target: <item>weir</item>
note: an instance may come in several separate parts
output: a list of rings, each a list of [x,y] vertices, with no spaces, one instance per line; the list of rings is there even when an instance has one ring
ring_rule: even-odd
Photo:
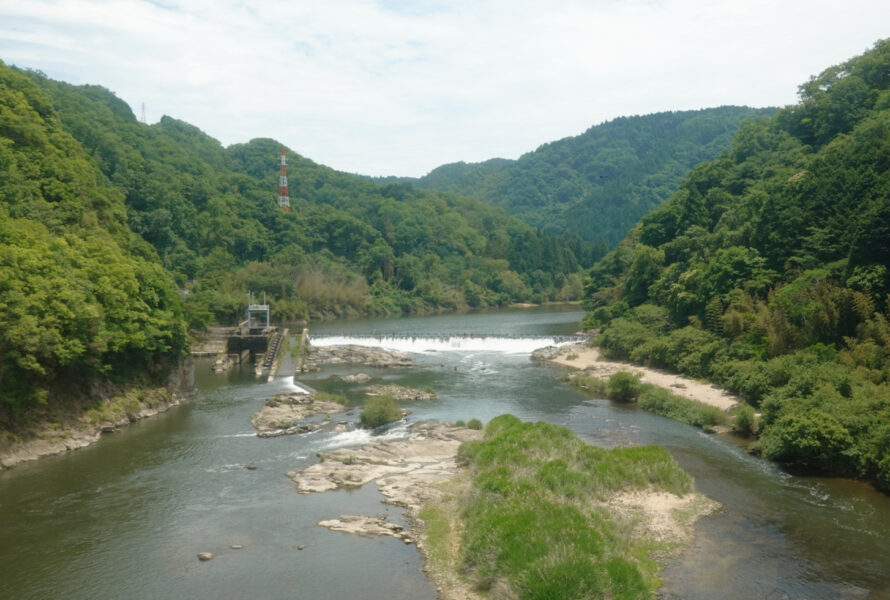
[[[577,335],[551,336],[526,336],[459,334],[443,336],[427,336],[403,334],[376,335],[326,335],[312,336],[311,343],[318,346],[330,346],[353,345],[377,347],[411,353],[452,352],[465,352],[469,351],[486,352],[499,352],[511,354],[525,354],[546,346],[558,346],[586,341],[588,337]]]

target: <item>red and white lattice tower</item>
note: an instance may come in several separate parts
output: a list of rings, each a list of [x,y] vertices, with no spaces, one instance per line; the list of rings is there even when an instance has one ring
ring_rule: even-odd
[[[291,212],[286,171],[286,160],[285,149],[282,147],[280,157],[280,172],[278,194],[278,206],[285,212]]]

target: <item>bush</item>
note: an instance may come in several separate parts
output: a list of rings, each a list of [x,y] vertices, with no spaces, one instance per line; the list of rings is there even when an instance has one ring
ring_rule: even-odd
[[[365,428],[374,428],[392,422],[397,421],[402,418],[402,410],[391,396],[382,395],[370,398],[365,405],[360,415],[361,426]]]
[[[482,430],[483,426],[482,422],[478,419],[474,419],[476,418],[470,420],[467,424],[467,428],[474,430]]]
[[[457,420],[454,424],[455,427],[466,427],[466,423],[465,421],[461,419],[462,420]]]
[[[734,430],[743,435],[747,436],[751,436],[755,434],[757,429],[757,425],[753,407],[746,403],[740,403],[736,409],[734,414],[735,420],[733,426]]]
[[[639,375],[624,371],[620,371],[610,376],[608,383],[608,395],[609,399],[620,402],[631,402],[637,399],[641,391]]]
[[[835,417],[817,409],[804,414],[787,413],[777,420],[761,439],[761,451],[766,458],[785,464],[814,469],[820,471],[849,473],[849,451],[853,442],[851,435]]]

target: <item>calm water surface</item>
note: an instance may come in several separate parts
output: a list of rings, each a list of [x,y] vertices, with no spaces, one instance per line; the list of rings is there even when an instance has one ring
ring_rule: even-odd
[[[317,521],[348,513],[386,514],[390,520],[405,522],[401,510],[381,504],[376,488],[299,496],[284,473],[314,463],[318,450],[360,445],[372,439],[368,432],[324,433],[268,439],[256,439],[248,420],[268,396],[294,388],[288,376],[267,384],[257,384],[247,370],[214,376],[206,363],[198,363],[198,398],[176,409],[103,438],[99,444],[66,456],[49,458],[0,474],[0,599],[224,598],[433,599],[436,592],[421,573],[422,562],[415,548],[390,538],[362,538],[318,528]],[[436,389],[440,399],[436,403],[414,404],[411,419],[489,419],[507,411],[527,420],[542,420],[569,427],[588,442],[606,447],[653,443],[665,446],[694,477],[698,489],[724,504],[721,513],[700,521],[693,545],[665,567],[664,598],[762,598],[777,599],[890,598],[890,498],[852,481],[795,477],[750,456],[731,439],[703,434],[696,429],[604,400],[591,402],[555,381],[556,371],[529,362],[528,348],[575,331],[582,315],[578,310],[548,308],[398,319],[343,321],[314,325],[311,332],[320,344],[326,336],[378,336],[414,352],[417,368],[397,371],[362,369],[386,382]],[[362,386],[329,380],[330,375],[356,371],[340,367],[303,377],[303,383],[360,401]],[[202,564],[195,555],[203,550],[216,553],[214,560]],[[402,425],[375,438],[396,438],[405,434]],[[342,418],[357,421],[357,412]]]

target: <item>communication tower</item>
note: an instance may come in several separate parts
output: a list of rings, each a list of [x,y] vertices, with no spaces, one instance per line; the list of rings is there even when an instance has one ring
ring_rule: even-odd
[[[278,194],[278,205],[283,211],[288,213],[291,211],[290,204],[286,171],[286,158],[285,149],[282,147],[280,155],[280,170]]]

